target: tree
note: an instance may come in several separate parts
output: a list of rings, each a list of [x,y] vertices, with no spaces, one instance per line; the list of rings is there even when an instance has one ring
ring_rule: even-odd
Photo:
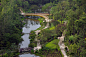
[[[49,12],[53,15],[53,19],[56,20],[60,20],[61,22],[62,24],[62,22],[66,16],[65,14],[66,12],[69,8],[68,5],[69,7],[69,2],[65,1],[61,1],[63,2],[60,2],[56,5],[51,8],[51,12]]]
[[[63,24],[58,24],[55,29],[58,36],[61,36],[63,31],[65,30],[66,26]]]
[[[0,18],[0,22],[1,20],[0,25],[1,29],[0,30],[0,34],[1,32],[0,37],[0,47],[4,47],[9,48],[10,47],[12,43],[14,43],[18,44],[21,40],[21,33],[22,27],[21,29],[22,25],[21,20],[18,13],[19,13],[19,11],[15,0],[10,0],[12,1],[8,0],[1,0],[0,10],[1,8],[0,13],[1,13]],[[13,40],[8,40],[11,39]],[[17,25],[18,24],[20,25]]]
[[[29,5],[28,1],[24,1],[23,4],[23,8],[27,10],[29,9]]]
[[[36,5],[31,5],[30,10],[32,10],[34,13],[40,8]]]
[[[50,14],[51,7],[53,6],[53,3],[49,3],[45,4],[42,8],[42,11],[45,11],[49,13]]]
[[[86,25],[85,27],[86,23],[86,14],[83,13],[83,15],[81,15],[79,20],[76,20],[75,24],[76,23],[77,34],[83,35],[85,39],[86,35],[85,37],[86,27]]]

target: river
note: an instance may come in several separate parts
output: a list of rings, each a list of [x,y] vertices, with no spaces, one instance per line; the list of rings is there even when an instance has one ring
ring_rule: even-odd
[[[35,30],[41,26],[39,21],[34,19],[24,19],[26,20],[22,21],[26,23],[22,29],[24,30],[21,32],[25,34],[22,36],[22,37],[24,41],[21,41],[23,42],[19,44],[20,46],[20,48],[24,48],[28,47],[28,46],[30,43],[29,35],[28,32],[29,34],[31,30]],[[18,56],[21,57],[40,57],[33,54],[28,53],[24,53]]]

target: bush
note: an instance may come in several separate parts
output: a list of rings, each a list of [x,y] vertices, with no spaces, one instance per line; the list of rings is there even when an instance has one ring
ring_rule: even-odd
[[[52,20],[51,22],[55,27],[58,23],[59,25],[59,22],[55,20]]]
[[[52,30],[55,30],[55,26],[54,26],[48,29]]]
[[[61,36],[63,32],[66,28],[67,27],[63,24],[58,24],[55,29],[58,36],[59,38]]]
[[[34,40],[34,39],[36,35],[34,31],[32,31],[28,34],[30,34],[29,39]]]
[[[35,43],[30,43],[29,46],[30,47],[34,48],[36,46]]]
[[[70,36],[69,37],[69,41],[73,42],[74,38],[74,36],[72,35]]]

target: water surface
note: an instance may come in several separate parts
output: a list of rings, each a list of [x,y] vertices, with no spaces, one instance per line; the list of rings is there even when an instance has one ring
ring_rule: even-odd
[[[21,41],[23,42],[19,44],[20,46],[20,48],[27,48],[30,43],[29,34],[31,30],[35,30],[41,26],[39,21],[34,19],[25,19],[24,22],[26,23],[22,29],[24,30],[21,32],[25,34],[22,36],[22,37],[24,41]],[[19,55],[19,57],[40,57],[33,54],[28,53],[24,53],[24,54]]]

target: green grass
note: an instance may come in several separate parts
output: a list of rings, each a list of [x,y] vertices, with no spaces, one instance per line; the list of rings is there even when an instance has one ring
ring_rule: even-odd
[[[58,42],[60,41],[57,39],[54,40],[45,45],[47,47],[53,49],[57,49],[55,48],[59,49]]]
[[[50,26],[49,30],[55,30],[55,26],[51,27]]]

